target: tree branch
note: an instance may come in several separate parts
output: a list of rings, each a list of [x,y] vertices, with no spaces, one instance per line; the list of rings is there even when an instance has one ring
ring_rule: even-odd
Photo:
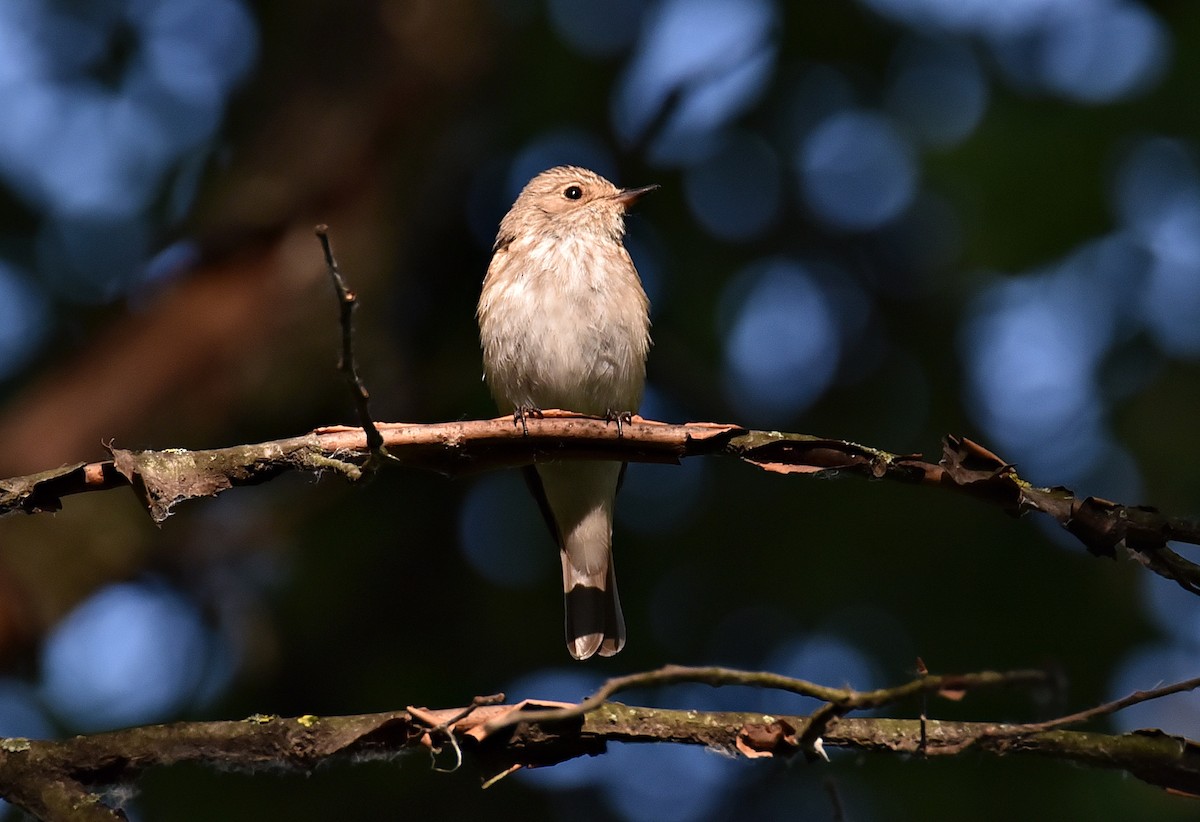
[[[115,820],[125,816],[101,802],[103,788],[132,781],[147,769],[192,761],[243,772],[286,769],[307,772],[329,759],[391,759],[405,752],[424,749],[437,757],[445,739],[456,755],[446,768],[433,761],[435,771],[455,770],[464,756],[473,758],[485,775],[485,786],[520,768],[552,765],[578,756],[603,754],[607,741],[697,744],[750,758],[788,757],[806,750],[801,742],[821,711],[807,716],[778,716],[753,713],[655,709],[610,702],[606,697],[630,687],[698,682],[714,685],[749,685],[818,697],[845,710],[891,704],[918,694],[939,693],[958,699],[959,692],[1000,685],[1027,686],[1046,682],[1045,674],[1036,671],[988,672],[922,677],[896,687],[864,692],[822,686],[769,673],[669,666],[662,669],[613,679],[589,699],[577,705],[537,702],[497,705],[504,695],[478,697],[468,707],[437,710],[410,707],[404,711],[348,716],[282,718],[260,714],[241,721],[187,722],[142,727],[56,741],[0,739],[0,795],[44,820]],[[1033,755],[1094,767],[1123,770],[1148,783],[1180,792],[1200,794],[1200,744],[1154,730],[1115,735],[1062,730],[1057,725],[1094,716],[1089,710],[1048,723],[1016,725],[988,722],[949,722],[927,719],[830,717],[820,730],[821,747],[948,757],[971,751],[997,756]],[[1200,679],[1140,693],[1100,708],[1107,711],[1197,687]]]
[[[508,418],[431,424],[379,423],[377,427],[388,455],[397,463],[450,475],[472,473],[551,459],[602,459],[673,464],[684,458],[718,454],[735,457],[771,472],[826,477],[848,475],[901,482],[962,493],[998,507],[1015,517],[1034,510],[1053,518],[1097,556],[1114,557],[1124,549],[1148,569],[1179,584],[1191,593],[1200,594],[1200,566],[1170,549],[1169,541],[1200,545],[1200,522],[1168,516],[1150,507],[1126,505],[1090,496],[1082,498],[1066,487],[1037,488],[1019,476],[1013,466],[969,439],[946,436],[939,462],[928,462],[919,455],[900,455],[851,442],[801,434],[754,430],[728,424],[706,423],[667,424],[636,417],[619,433],[604,420],[561,411],[547,411],[543,419],[527,419],[527,435]],[[60,510],[62,496],[131,485],[156,523],[162,523],[179,501],[214,495],[231,487],[264,482],[285,471],[338,472],[355,481],[372,453],[362,429],[332,425],[294,438],[208,450],[131,451],[110,447],[112,460],[70,465],[32,475],[0,481],[0,514]]]

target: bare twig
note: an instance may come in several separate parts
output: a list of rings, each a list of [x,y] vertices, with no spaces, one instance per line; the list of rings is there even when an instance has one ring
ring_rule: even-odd
[[[426,709],[410,706],[405,709],[416,721],[424,723],[429,726],[426,736],[434,763],[432,768],[440,772],[452,772],[461,767],[463,760],[462,750],[454,734],[451,729],[480,707],[497,705],[504,701],[504,693],[474,697],[471,704],[448,717],[439,720],[430,714]],[[441,751],[435,740],[440,735],[447,739],[455,754],[455,764],[449,768],[444,768],[436,764],[436,756]]]
[[[347,286],[332,250],[327,225],[321,224],[314,229],[322,248],[327,268],[337,296],[340,309],[340,323],[342,335],[342,348],[338,366],[345,378],[355,403],[359,420],[365,433],[367,447],[371,454],[367,468],[377,468],[387,457],[383,439],[371,416],[369,408],[369,394],[359,374],[354,353],[353,316],[357,303],[357,296]]]
[[[1042,722],[1022,724],[1011,728],[1012,733],[1037,732],[1078,724],[1103,716],[1110,715],[1133,705],[1200,688],[1200,677],[1187,680],[1148,690],[1140,690],[1119,699],[1078,712]]]
[[[818,699],[835,706],[843,713],[854,710],[875,708],[894,703],[914,695],[949,690],[966,690],[1003,685],[1041,684],[1047,681],[1046,673],[1038,670],[1023,670],[1004,672],[984,672],[954,675],[926,675],[896,687],[864,691],[830,687],[769,672],[750,672],[720,667],[695,667],[668,665],[656,670],[612,678],[588,698],[569,708],[511,714],[491,720],[484,729],[489,734],[519,723],[555,723],[581,717],[605,704],[610,697],[628,689],[690,683],[698,683],[713,686],[747,686],[782,691]],[[835,716],[822,717],[822,727]]]

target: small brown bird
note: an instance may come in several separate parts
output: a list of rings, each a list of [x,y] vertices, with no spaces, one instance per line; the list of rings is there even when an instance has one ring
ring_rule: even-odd
[[[648,301],[637,272],[623,244],[625,211],[654,186],[622,190],[592,171],[564,165],[544,171],[529,182],[501,222],[478,306],[485,379],[501,411],[514,413],[514,421],[552,407],[622,421],[638,409],[644,387],[646,356],[650,345]],[[576,659],[617,654],[625,644],[625,627],[617,592],[610,548],[614,502],[625,463],[596,461],[543,462],[525,469],[525,477],[560,548],[563,576],[567,649]]]

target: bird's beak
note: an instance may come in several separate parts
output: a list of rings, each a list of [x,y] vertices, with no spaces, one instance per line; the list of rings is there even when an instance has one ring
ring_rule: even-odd
[[[621,203],[623,207],[628,208],[646,194],[660,188],[658,184],[653,184],[637,188],[623,189],[614,196],[614,199]]]

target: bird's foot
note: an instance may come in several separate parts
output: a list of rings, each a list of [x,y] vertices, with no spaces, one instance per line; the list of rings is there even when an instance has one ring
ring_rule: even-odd
[[[532,405],[527,406],[517,406],[513,412],[513,421],[514,427],[519,424],[522,429],[524,436],[528,436],[526,418],[531,417],[542,419],[544,415],[541,409]]]
[[[604,415],[605,422],[616,422],[618,437],[623,437],[623,426],[631,423],[633,414],[633,411],[615,411],[609,408]]]

